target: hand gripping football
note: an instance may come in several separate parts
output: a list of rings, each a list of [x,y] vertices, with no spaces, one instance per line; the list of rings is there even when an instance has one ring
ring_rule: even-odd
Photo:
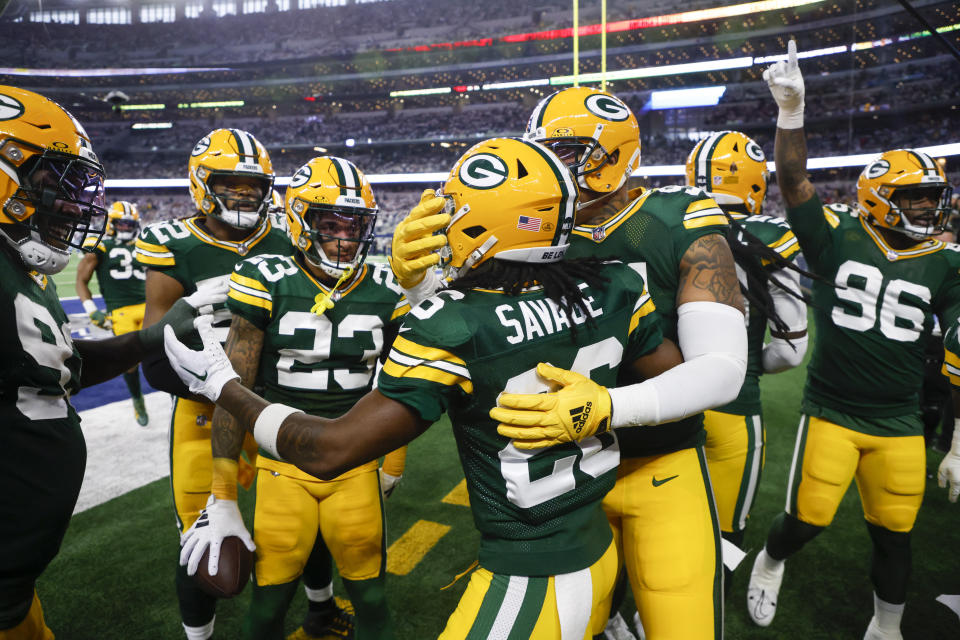
[[[228,536],[223,539],[220,551],[218,572],[212,575],[208,572],[209,546],[203,554],[194,577],[200,587],[207,593],[218,598],[231,598],[241,593],[248,581],[253,567],[254,555],[238,536]]]

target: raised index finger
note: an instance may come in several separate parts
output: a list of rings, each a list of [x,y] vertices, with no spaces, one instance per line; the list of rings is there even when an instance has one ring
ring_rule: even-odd
[[[797,49],[796,42],[793,38],[788,41],[788,53],[787,51],[788,59],[787,64],[788,66],[788,70],[795,70],[798,68],[797,55]]]

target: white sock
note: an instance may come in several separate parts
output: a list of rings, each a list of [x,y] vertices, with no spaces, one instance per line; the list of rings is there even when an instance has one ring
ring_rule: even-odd
[[[905,603],[899,604],[893,604],[880,599],[874,592],[874,616],[880,629],[887,631],[899,631],[903,613],[905,607]]]
[[[766,571],[772,573],[776,573],[784,566],[784,560],[776,560],[769,556],[766,551],[765,546],[758,554],[759,565]]]
[[[208,640],[213,634],[215,619],[215,615],[208,624],[198,627],[193,627],[183,624],[185,633],[188,640]]]
[[[329,585],[321,589],[311,589],[304,585],[304,587],[308,600],[315,603],[325,602],[333,597],[333,584],[332,581]]]

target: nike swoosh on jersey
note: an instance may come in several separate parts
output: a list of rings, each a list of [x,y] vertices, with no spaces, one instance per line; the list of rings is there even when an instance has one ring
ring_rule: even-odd
[[[652,479],[652,486],[656,487],[660,486],[678,477],[678,474],[661,480],[659,480],[654,476]]]

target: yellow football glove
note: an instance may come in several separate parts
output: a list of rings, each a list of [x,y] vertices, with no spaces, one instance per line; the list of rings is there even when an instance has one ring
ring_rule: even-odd
[[[611,400],[607,389],[578,373],[540,362],[537,367],[538,376],[561,385],[559,391],[543,394],[517,394],[501,393],[498,399],[498,405],[489,412],[490,417],[499,423],[498,433],[513,440],[513,444],[519,449],[535,449],[586,438],[609,429],[611,417]]]
[[[421,194],[420,202],[396,227],[392,241],[391,255],[389,261],[395,277],[401,286],[406,289],[413,288],[422,281],[427,270],[439,262],[440,257],[435,251],[446,245],[446,236],[433,234],[445,228],[450,220],[450,214],[441,213],[444,206],[444,199],[436,196],[434,190],[428,189]]]

